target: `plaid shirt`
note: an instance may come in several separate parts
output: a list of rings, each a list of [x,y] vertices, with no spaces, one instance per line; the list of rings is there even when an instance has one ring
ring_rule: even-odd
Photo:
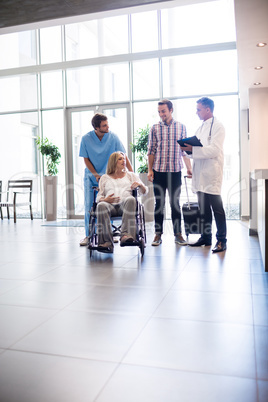
[[[154,159],[153,170],[160,172],[178,172],[182,170],[183,166],[182,156],[187,155],[181,151],[179,144],[177,142],[178,139],[186,138],[186,127],[182,124],[172,119],[170,126],[161,121],[157,124],[153,125],[150,131],[148,141],[148,155],[154,155]]]

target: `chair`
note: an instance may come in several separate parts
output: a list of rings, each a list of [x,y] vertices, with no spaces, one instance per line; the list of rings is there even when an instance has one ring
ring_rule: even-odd
[[[0,191],[0,201],[1,219],[3,219],[2,207],[7,207],[7,216],[10,220],[9,208],[13,208],[14,212],[14,223],[16,223],[16,207],[25,206],[29,206],[30,210],[30,214],[31,220],[33,220],[32,205],[32,180],[9,180],[8,183],[6,202],[2,201],[1,196],[2,193]],[[10,195],[11,191],[13,194],[13,202],[10,201]],[[25,200],[26,195],[29,195],[29,200]],[[18,202],[17,199],[20,199],[24,198],[23,201]]]

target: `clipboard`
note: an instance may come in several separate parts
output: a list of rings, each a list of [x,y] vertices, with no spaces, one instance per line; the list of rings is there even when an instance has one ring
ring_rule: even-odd
[[[183,144],[188,144],[194,146],[199,146],[203,147],[202,143],[200,141],[196,136],[191,136],[193,137],[188,137],[177,141],[181,147],[182,147],[186,146]],[[188,154],[192,154],[192,152],[188,151],[184,151]]]

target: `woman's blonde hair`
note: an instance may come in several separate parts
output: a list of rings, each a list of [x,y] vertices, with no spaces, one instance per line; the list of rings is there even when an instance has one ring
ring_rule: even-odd
[[[109,175],[115,173],[116,167],[119,157],[123,155],[125,158],[125,154],[122,152],[118,151],[111,154],[108,161],[106,173]]]

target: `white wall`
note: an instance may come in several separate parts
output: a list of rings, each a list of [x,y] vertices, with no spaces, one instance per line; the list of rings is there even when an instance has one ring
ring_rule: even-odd
[[[255,88],[253,89],[249,89],[249,126],[250,136],[249,140],[250,144],[250,170],[251,172],[257,169],[268,169],[268,88]]]
[[[249,156],[250,150],[250,146],[248,128],[248,110],[242,110],[240,114],[240,140],[241,174],[241,218],[247,219],[250,214],[250,197],[249,192],[250,186],[249,181],[250,163]]]

